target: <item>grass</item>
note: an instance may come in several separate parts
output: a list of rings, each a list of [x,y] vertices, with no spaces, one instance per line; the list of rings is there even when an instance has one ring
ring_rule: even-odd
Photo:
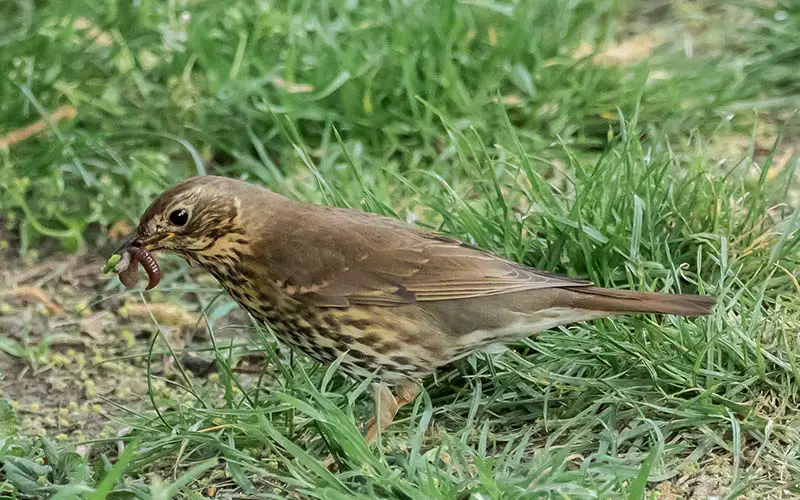
[[[256,498],[481,498],[693,496],[709,486],[718,497],[797,495],[800,453],[795,411],[798,401],[800,222],[796,205],[797,127],[800,12],[794,2],[631,2],[622,0],[499,2],[155,2],[13,2],[3,4],[1,130],[20,129],[67,103],[77,116],[50,126],[50,131],[0,150],[0,215],[22,260],[35,261],[41,252],[109,248],[106,232],[121,220],[131,224],[164,187],[188,175],[211,173],[246,178],[297,198],[384,213],[453,235],[542,269],[586,277],[605,286],[714,294],[720,302],[712,317],[700,319],[642,316],[579,324],[542,333],[493,358],[473,357],[441,372],[374,450],[364,445],[358,425],[371,411],[367,383],[353,382],[302,357],[288,356],[259,325],[245,325],[251,344],[232,346],[217,338],[230,301],[204,289],[177,259],[167,260],[174,280],[184,280],[208,313],[211,350],[219,368],[219,381],[209,385],[178,375],[170,381],[182,398],[150,390],[150,403],[127,409],[128,451],[118,457],[111,441],[98,443],[90,457],[14,432],[0,435],[0,495],[103,498],[199,498],[205,486]],[[660,41],[644,58],[614,65],[574,54],[585,44],[614,44],[636,35]],[[269,374],[244,378],[230,367],[252,348],[270,353]],[[331,474],[320,463],[330,451],[339,460],[339,471]],[[163,336],[153,336],[149,360],[164,352]],[[157,380],[149,369],[138,375]]]

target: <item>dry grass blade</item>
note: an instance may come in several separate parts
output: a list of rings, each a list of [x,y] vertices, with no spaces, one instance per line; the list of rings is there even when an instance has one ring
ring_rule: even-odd
[[[0,148],[7,148],[24,141],[30,138],[46,132],[47,128],[54,125],[61,120],[70,119],[74,119],[77,115],[77,110],[73,106],[67,105],[61,105],[52,114],[33,123],[21,129],[9,131],[0,136]]]

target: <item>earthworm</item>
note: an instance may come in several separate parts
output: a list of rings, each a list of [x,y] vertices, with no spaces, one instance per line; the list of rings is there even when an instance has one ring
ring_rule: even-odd
[[[128,288],[133,287],[138,279],[138,266],[140,263],[145,270],[148,277],[148,283],[145,290],[153,289],[160,281],[162,275],[158,264],[156,260],[149,251],[140,247],[134,247],[123,252],[120,262],[116,267],[121,282]]]
[[[148,277],[148,284],[145,290],[149,290],[155,287],[160,281],[162,274],[158,263],[151,253],[145,249],[140,247],[134,247],[132,254],[132,259],[142,264]]]
[[[119,279],[126,288],[130,288],[134,286],[138,280],[138,262],[134,261],[131,256],[131,252],[129,250],[125,250],[120,254],[121,258],[119,262],[115,267],[115,271],[119,274]]]

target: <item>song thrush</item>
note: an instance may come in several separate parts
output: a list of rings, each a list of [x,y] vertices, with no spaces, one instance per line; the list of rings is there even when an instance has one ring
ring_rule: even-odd
[[[586,281],[541,272],[447,237],[422,231],[395,220],[364,212],[297,202],[246,182],[206,175],[186,180],[161,194],[143,215],[136,231],[118,251],[134,255],[133,270],[139,256],[162,250],[175,253],[210,272],[236,301],[256,319],[267,324],[284,343],[327,365],[342,356],[341,368],[353,378],[376,376],[376,407],[381,408],[381,430],[390,424],[400,406],[413,400],[418,391],[417,381],[452,361],[495,344],[508,343],[563,324],[627,313],[656,313],[695,316],[709,314],[716,299],[706,296],[664,294],[599,288]],[[148,257],[150,288],[158,281],[157,265]],[[375,439],[377,427],[374,417],[367,432],[367,440]],[[398,397],[393,396],[386,385],[397,386]]]

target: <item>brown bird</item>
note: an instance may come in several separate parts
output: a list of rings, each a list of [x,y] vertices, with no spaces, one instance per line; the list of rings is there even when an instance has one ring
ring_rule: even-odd
[[[457,240],[416,229],[398,221],[373,214],[294,201],[258,186],[220,176],[193,177],[167,190],[155,200],[142,217],[136,231],[119,250],[137,255],[159,250],[175,253],[210,272],[236,301],[256,319],[267,324],[281,341],[326,365],[342,356],[341,369],[354,378],[376,377],[375,404],[382,418],[370,420],[366,437],[370,441],[390,423],[400,407],[416,398],[420,379],[459,358],[497,344],[512,342],[559,325],[627,313],[655,313],[691,316],[708,315],[716,300],[709,296],[664,294],[600,288],[587,281],[556,276],[513,262]],[[396,398],[387,386],[396,386]]]

